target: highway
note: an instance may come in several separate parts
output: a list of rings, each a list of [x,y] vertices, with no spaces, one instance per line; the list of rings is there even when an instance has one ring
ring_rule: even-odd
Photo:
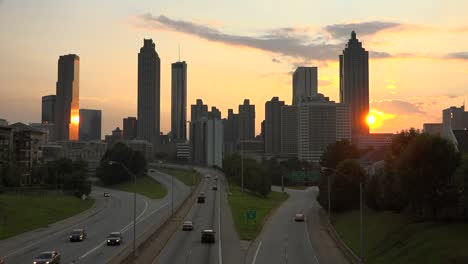
[[[32,263],[33,258],[42,251],[57,250],[62,256],[62,263],[105,263],[109,258],[120,250],[123,246],[107,246],[105,240],[109,232],[122,231],[124,243],[133,243],[133,193],[122,192],[93,186],[92,196],[96,201],[96,206],[85,213],[47,227],[20,235],[0,242],[0,255],[6,263]],[[165,216],[171,213],[171,178],[156,171],[148,174],[163,184],[168,190],[168,194],[163,199],[155,200],[137,195],[137,236],[143,233],[146,228],[155,223],[161,224]],[[174,209],[190,192],[190,188],[174,178]],[[76,228],[85,228],[88,236],[84,242],[69,242],[68,238],[69,232]],[[103,191],[111,194],[110,198],[103,198]]]
[[[257,239],[258,245],[253,258],[252,264],[319,264],[318,258],[312,246],[307,227],[306,222],[295,222],[294,217],[296,213],[301,212],[305,214],[313,207],[318,207],[315,197],[316,194],[311,187],[302,191],[300,190],[286,189],[290,196],[288,200],[272,215],[264,227],[263,231]],[[281,190],[275,188],[276,192]]]
[[[194,231],[182,231],[181,228],[175,233],[157,258],[153,263],[170,264],[178,264],[201,263],[205,264],[216,263],[238,264],[241,263],[241,253],[240,242],[236,232],[234,226],[227,201],[227,184],[223,175],[215,170],[196,168],[204,177],[201,183],[201,191],[205,192],[206,196],[206,202],[201,204],[195,203],[183,221],[191,220],[194,224]],[[212,229],[216,231],[215,238],[216,242],[213,244],[201,244],[201,231],[204,229]],[[215,191],[211,188],[218,183],[218,190]],[[216,181],[214,176],[218,176],[218,180]]]

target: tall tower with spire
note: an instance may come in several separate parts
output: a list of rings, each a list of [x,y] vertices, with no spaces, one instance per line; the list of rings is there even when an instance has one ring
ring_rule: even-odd
[[[369,128],[366,122],[366,118],[369,111],[369,53],[362,47],[362,43],[357,39],[355,31],[352,31],[351,36],[343,52],[339,57],[340,95],[340,102],[349,105],[351,114],[352,139],[361,135],[369,134]]]

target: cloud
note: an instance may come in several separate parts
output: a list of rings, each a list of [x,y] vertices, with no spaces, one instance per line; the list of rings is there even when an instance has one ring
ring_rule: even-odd
[[[383,112],[393,114],[399,115],[422,114],[424,113],[417,104],[401,100],[382,100],[380,101],[372,101],[371,103],[371,107]]]
[[[256,35],[242,35],[225,33],[214,27],[187,21],[172,19],[163,15],[157,16],[147,13],[139,17],[143,22],[142,26],[149,29],[171,31],[192,35],[207,40],[233,46],[252,48],[280,55],[286,57],[291,58],[295,61],[318,61],[337,60],[339,55],[344,47],[344,42],[333,40],[319,34],[311,36],[308,28],[300,28],[286,27],[275,29]],[[365,23],[354,24],[366,34],[371,34],[386,28],[398,26],[400,24],[387,22],[371,22]],[[337,25],[331,25],[327,31],[332,32],[332,35],[338,35],[346,30]],[[391,54],[384,52],[371,52],[371,58],[386,58],[391,57]],[[346,32],[349,34],[350,30]]]
[[[464,60],[468,60],[468,52],[452,52],[454,53],[449,53],[444,56],[444,58],[449,59],[455,59]]]
[[[372,35],[380,31],[393,28],[399,27],[403,24],[393,22],[373,21],[368,22],[354,23],[337,24],[329,25],[324,27],[325,32],[326,31],[334,37],[339,39],[350,36],[351,31],[355,30],[357,34],[362,35]]]
[[[277,63],[282,63],[282,61],[276,58],[272,58],[272,62]]]

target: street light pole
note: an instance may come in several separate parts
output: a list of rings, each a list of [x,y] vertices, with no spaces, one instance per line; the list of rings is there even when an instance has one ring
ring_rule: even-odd
[[[241,139],[241,189],[243,193],[244,191],[244,168],[243,151],[243,144]]]
[[[115,164],[119,165],[131,176],[133,176],[134,180],[134,196],[133,221],[133,250],[134,256],[137,256],[136,245],[136,174],[135,174],[128,169],[123,163],[116,161],[109,161],[108,163],[109,165],[113,165]]]
[[[174,176],[172,176],[171,179],[171,216],[173,216],[174,212],[174,179],[173,181]]]

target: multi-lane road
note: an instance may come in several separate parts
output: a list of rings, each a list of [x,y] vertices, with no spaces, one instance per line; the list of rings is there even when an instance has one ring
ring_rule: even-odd
[[[231,263],[236,264],[241,263],[241,249],[239,240],[233,224],[226,198],[227,192],[227,185],[223,176],[215,170],[205,169],[197,169],[205,177],[201,183],[200,191],[206,193],[206,199],[205,203],[195,203],[185,218],[185,221],[194,221],[194,231],[184,231],[180,230],[175,233],[157,258],[153,263],[159,263],[163,264],[167,263],[176,264],[201,263],[205,264],[216,263]],[[201,231],[205,229],[211,229],[216,232],[215,236],[216,242],[213,244],[201,244]],[[212,186],[217,186],[218,190],[212,190]]]
[[[111,232],[122,232],[124,239],[124,243],[132,243],[133,235],[133,194],[124,192],[96,187],[93,187],[92,197],[97,200],[94,208],[83,214],[45,228],[26,233],[10,239],[0,242],[0,254],[6,263],[30,263],[37,254],[44,251],[56,250],[62,254],[62,263],[104,263],[123,247],[119,246],[110,247],[106,245],[106,237]],[[162,199],[154,200],[138,195],[137,200],[137,236],[141,235],[147,227],[156,223],[161,223],[171,212],[171,178],[157,172],[148,173],[163,184],[168,190],[168,195]],[[174,200],[175,208],[190,193],[190,189],[178,180],[174,179]],[[68,238],[69,232],[76,228],[85,228],[88,238],[82,242],[69,242]],[[112,196],[108,198],[103,197],[103,192],[109,192]]]

